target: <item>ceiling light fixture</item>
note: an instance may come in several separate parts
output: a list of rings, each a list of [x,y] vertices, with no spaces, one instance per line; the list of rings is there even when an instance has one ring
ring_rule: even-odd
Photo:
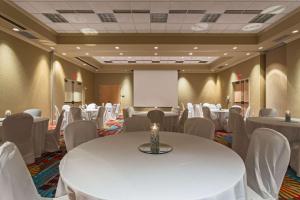
[[[227,56],[228,54],[229,53],[224,53],[224,56]]]
[[[263,27],[263,24],[261,23],[252,23],[245,25],[242,29],[243,31],[248,32],[252,31],[257,30]]]
[[[84,64],[83,62],[83,66],[86,66],[85,62]]]
[[[84,28],[80,29],[81,33],[85,34],[86,35],[94,35],[98,34],[98,31],[94,29],[90,28]]]
[[[291,33],[295,34],[299,32],[298,30],[291,31],[293,32]]]
[[[155,56],[159,55],[157,54],[159,53],[154,53]]]
[[[208,23],[198,23],[191,26],[191,28],[192,30],[196,32],[203,31],[208,29]]]
[[[282,13],[285,9],[285,6],[281,5],[276,5],[269,7],[265,9],[260,13],[262,14],[278,14]]]
[[[251,54],[248,52],[247,51],[246,56],[249,56]]]
[[[51,51],[52,50],[56,49],[54,47],[50,47]]]
[[[196,46],[192,49],[197,50],[199,48]]]
[[[227,62],[225,65],[226,66],[228,66]]]
[[[63,57],[64,56],[68,55],[66,53],[62,53]]]
[[[21,30],[18,28],[14,27],[12,30],[16,32],[19,32]]]
[[[121,56],[124,54],[122,52],[118,54]]]
[[[78,50],[82,49],[78,46],[75,48]]]
[[[118,46],[116,46],[115,49],[119,50],[121,48]]]
[[[159,48],[156,46],[153,48],[157,50]]]
[[[235,50],[239,47],[235,46],[234,45],[233,50]]]
[[[189,54],[190,56],[194,54],[192,53],[191,51]]]
[[[263,48],[262,46],[257,49],[261,50],[263,49]]]
[[[90,54],[88,52],[84,54],[87,56]]]

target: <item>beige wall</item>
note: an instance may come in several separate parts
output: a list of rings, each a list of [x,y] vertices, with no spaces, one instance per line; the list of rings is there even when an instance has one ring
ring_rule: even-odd
[[[252,58],[233,67],[218,73],[218,77],[220,84],[220,98],[219,100],[224,107],[226,104],[226,97],[229,96],[230,98],[230,105],[234,104],[233,103],[233,87],[232,82],[237,81],[239,76],[243,79],[249,79],[250,100],[251,114],[252,116],[258,115],[259,109],[264,106],[264,96],[262,93],[262,89],[264,86],[264,71],[263,67],[264,67],[262,62],[263,60],[261,56],[257,56]]]
[[[0,111],[0,116],[3,116],[5,110],[10,109],[13,113],[20,112],[33,107],[42,109],[43,115],[49,117],[50,115],[50,53],[0,31]],[[90,102],[94,100],[94,74],[80,68],[69,62],[57,57],[54,57],[55,63],[56,84],[55,91],[56,103],[61,107],[64,96],[64,90],[63,81],[65,77],[69,78],[73,72],[78,73],[78,80],[82,81],[86,88],[86,101]]]

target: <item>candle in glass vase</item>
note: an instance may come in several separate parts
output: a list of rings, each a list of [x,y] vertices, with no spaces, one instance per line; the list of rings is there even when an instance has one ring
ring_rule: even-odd
[[[151,125],[150,141],[151,147],[151,152],[155,154],[158,154],[159,152],[159,127],[155,122],[152,127]]]
[[[290,122],[291,120],[291,114],[289,110],[287,110],[285,114],[285,120],[286,122]]]

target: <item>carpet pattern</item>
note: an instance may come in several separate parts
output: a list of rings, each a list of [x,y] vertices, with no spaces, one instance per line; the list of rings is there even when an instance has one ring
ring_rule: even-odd
[[[62,158],[66,152],[63,137],[60,142],[61,146],[61,150],[57,152],[51,153],[44,153],[41,158],[37,159],[35,163],[27,166],[32,176],[34,182],[39,192],[42,197],[54,197],[56,190],[57,184],[59,177],[59,163]],[[294,171],[289,168],[284,179],[280,192],[279,200],[300,200],[300,177],[297,177]],[[111,135],[119,134],[122,130],[123,118],[119,118],[115,120],[108,121],[105,125],[104,129],[98,131],[100,137],[103,137]],[[231,148],[232,138],[231,133],[220,132],[216,132],[215,137],[215,141],[224,145]]]

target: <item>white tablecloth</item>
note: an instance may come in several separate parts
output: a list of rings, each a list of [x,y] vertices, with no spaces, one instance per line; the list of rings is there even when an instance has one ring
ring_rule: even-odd
[[[48,130],[48,126],[49,118],[37,117],[33,119],[35,120],[34,121],[32,129],[32,137],[34,145],[34,150],[35,156],[36,158],[41,157],[42,153],[44,152],[45,148],[46,135]],[[2,121],[0,121],[0,137],[2,141],[2,135],[3,135],[2,131],[3,131],[2,125]]]
[[[176,131],[177,124],[178,122],[178,117],[179,119],[178,113],[172,112],[164,112],[165,115],[163,123],[163,129],[161,130],[166,131]],[[147,113],[149,112],[144,112],[144,111],[142,112],[137,112],[133,113],[133,116],[138,116],[147,117]]]
[[[137,149],[139,145],[149,141],[149,132],[132,132],[118,135],[95,139],[79,146],[67,153],[60,163],[60,173],[63,182],[78,194],[87,195],[96,199],[117,200],[218,200],[242,200],[246,199],[246,184],[245,167],[243,162],[238,155],[228,148],[215,142],[199,137],[190,135],[171,132],[160,132],[160,138],[161,142],[171,145],[174,149],[170,153],[159,155],[144,154]]]
[[[295,141],[300,141],[300,119],[292,119],[292,122],[285,122],[283,117],[248,117],[246,121],[246,130],[248,135],[250,136],[256,128],[262,128],[262,127],[266,128],[270,128],[275,130],[281,133],[285,136],[286,136],[289,142],[291,143]]]

